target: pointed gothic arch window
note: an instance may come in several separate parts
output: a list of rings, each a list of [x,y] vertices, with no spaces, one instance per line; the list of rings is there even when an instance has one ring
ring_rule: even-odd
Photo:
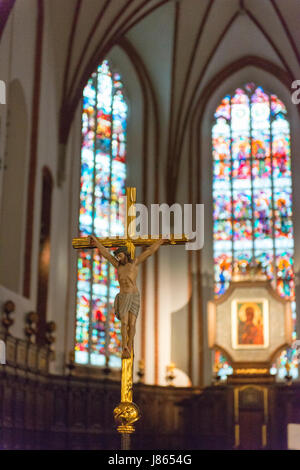
[[[126,135],[128,108],[120,75],[112,70],[106,59],[90,77],[83,91],[81,171],[80,206],[78,236],[86,236],[93,233],[101,238],[112,235],[122,235],[124,231],[124,221],[119,214],[119,198],[125,194],[126,167]],[[118,290],[114,268],[98,256],[98,250],[87,250],[78,253],[77,304],[75,350],[75,359],[77,363],[103,366],[120,367],[121,363],[120,354],[120,324],[115,317],[112,308],[113,300]]]
[[[270,94],[252,82],[225,96],[215,112],[212,130],[213,165],[213,218],[215,295],[219,296],[226,291],[234,269],[239,266],[244,266],[253,261],[260,262],[280,295],[292,301],[294,324],[296,320],[295,286],[293,265],[294,247],[292,211],[292,190],[290,140],[290,128],[285,104],[274,94]],[[296,377],[298,373],[296,362],[295,351],[289,350],[282,353],[276,365],[271,372],[277,373],[282,377],[286,374],[285,367],[287,360],[291,366],[291,373]],[[220,351],[215,351],[215,370],[222,376],[232,373],[232,369]]]

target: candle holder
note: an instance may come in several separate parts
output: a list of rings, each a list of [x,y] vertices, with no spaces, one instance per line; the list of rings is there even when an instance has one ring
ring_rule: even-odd
[[[75,352],[74,350],[70,350],[68,356],[69,361],[66,365],[69,371],[69,375],[71,376],[75,367]]]
[[[32,312],[27,313],[25,320],[26,324],[24,331],[25,331],[25,335],[27,338],[28,342],[32,344],[37,342],[36,341],[37,329],[38,315],[36,312],[30,311]]]
[[[166,379],[168,386],[174,386],[174,384],[173,382],[175,378],[174,370],[175,368],[175,363],[171,362],[170,364],[166,366],[166,372],[167,370]]]
[[[49,321],[51,322],[47,322],[46,327],[46,331],[45,335],[46,339],[46,343],[48,346],[48,350],[50,354],[50,360],[54,360],[55,359],[55,355],[54,346],[55,338],[53,335],[54,331],[56,331],[56,323],[53,321]]]
[[[138,382],[140,383],[144,383],[145,368],[144,361],[142,358],[140,361],[139,359],[138,366],[139,368],[137,374],[139,378]]]
[[[9,300],[5,302],[3,308],[3,312],[4,314],[2,320],[2,324],[4,328],[5,332],[5,336],[10,336],[10,332],[9,331],[10,327],[14,324],[14,318],[13,320],[10,316],[15,310],[15,303],[10,300]]]
[[[289,363],[287,361],[285,365],[286,372],[287,372],[285,376],[285,380],[287,385],[291,385],[292,383],[293,378],[291,374],[290,376],[290,371],[291,367]]]
[[[111,372],[111,368],[109,366],[109,357],[107,354],[105,357],[105,366],[103,370],[104,375],[107,377],[108,377]]]
[[[220,377],[219,372],[222,366],[220,365],[222,364],[216,364],[214,367],[214,385],[219,385],[221,382],[221,375]]]

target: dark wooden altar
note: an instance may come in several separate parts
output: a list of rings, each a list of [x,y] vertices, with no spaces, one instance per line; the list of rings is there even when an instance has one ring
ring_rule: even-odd
[[[267,399],[264,390],[244,384],[238,392],[238,403],[236,385],[219,385],[207,387],[201,390],[197,388],[186,388],[164,387],[135,384],[135,398],[143,413],[141,421],[137,424],[132,447],[136,449],[224,449],[247,448],[287,449],[287,423],[300,423],[300,384],[267,384]],[[119,398],[120,382],[106,378],[89,378],[70,376],[61,376],[49,374],[47,367],[41,369],[38,364],[29,366],[27,362],[18,365],[17,359],[4,366],[0,366],[0,449],[119,449],[119,439],[114,426],[112,411]],[[237,447],[236,434],[236,424],[239,424],[239,444]],[[264,408],[267,402],[267,416]],[[261,430],[265,423],[265,431]]]

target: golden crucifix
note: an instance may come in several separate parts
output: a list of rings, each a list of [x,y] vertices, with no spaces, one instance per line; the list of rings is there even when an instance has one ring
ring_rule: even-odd
[[[126,188],[126,204],[125,237],[119,237],[98,238],[94,240],[90,237],[74,238],[72,242],[73,248],[82,250],[98,247],[101,254],[116,267],[118,267],[118,278],[121,288],[122,278],[122,267],[118,261],[105,249],[111,247],[126,247],[129,254],[133,261],[135,253],[135,246],[149,246],[149,248],[145,251],[136,259],[131,273],[126,272],[126,278],[123,284],[123,288],[126,293],[126,282],[135,282],[136,273],[134,271],[136,264],[143,261],[149,256],[157,250],[160,245],[165,244],[185,244],[189,239],[184,236],[176,238],[172,236],[168,239],[163,239],[159,236],[159,240],[151,238],[136,237],[136,210],[135,206],[136,200],[136,188]],[[128,449],[130,446],[130,436],[134,431],[134,424],[140,417],[140,413],[138,407],[133,402],[133,336],[129,326],[127,330],[127,322],[123,322],[121,317],[121,330],[126,324],[126,329],[125,336],[122,329],[122,343],[126,343],[127,347],[122,344],[122,364],[121,387],[121,402],[114,410],[114,417],[118,426],[117,429],[122,437],[122,449]]]

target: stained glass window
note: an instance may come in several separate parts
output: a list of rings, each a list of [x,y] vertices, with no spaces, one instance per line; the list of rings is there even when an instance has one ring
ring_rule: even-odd
[[[213,200],[215,295],[219,296],[225,292],[229,284],[233,271],[238,267],[245,268],[248,263],[260,262],[280,295],[292,301],[294,327],[296,322],[296,310],[293,259],[294,249],[292,211],[292,192],[290,142],[290,129],[285,105],[276,95],[267,93],[262,88],[252,83],[248,83],[243,87],[236,89],[234,93],[226,95],[216,110],[212,130],[213,168]],[[297,378],[298,373],[296,363],[295,350],[282,352],[277,364],[270,370],[282,377],[286,375],[286,361],[291,366],[290,374]],[[214,369],[221,371],[223,376],[233,371],[223,355],[216,351]]]
[[[79,216],[79,236],[87,236],[93,233],[99,237],[124,234],[124,216],[119,206],[120,197],[125,195],[126,163],[126,132],[128,108],[124,96],[123,86],[120,75],[111,71],[108,61],[104,61],[91,76],[83,91],[81,170],[80,207]],[[116,319],[112,310],[113,300],[118,290],[114,268],[98,255],[98,250],[86,250],[78,253],[77,306],[75,350],[75,361],[80,364],[107,365],[118,368],[121,364],[120,353],[121,336],[120,322]]]

